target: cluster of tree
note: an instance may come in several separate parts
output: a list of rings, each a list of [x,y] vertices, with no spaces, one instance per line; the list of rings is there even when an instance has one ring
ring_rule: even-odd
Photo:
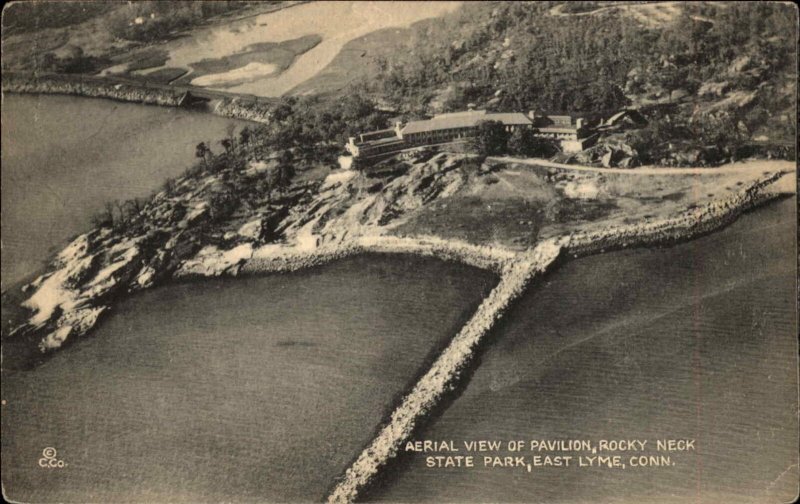
[[[756,81],[792,66],[794,45],[787,35],[796,32],[789,5],[770,3],[734,5],[730,7],[684,5],[681,18],[657,28],[646,27],[633,17],[614,11],[584,16],[551,16],[552,2],[479,2],[467,4],[438,23],[420,24],[410,38],[412,46],[382,64],[373,89],[400,104],[416,101],[412,97],[428,96],[448,85],[465,85],[466,101],[489,100],[497,90],[503,90],[497,108],[523,110],[535,108],[551,112],[580,112],[613,110],[629,103],[625,93],[631,71],[638,71],[641,85],[663,88],[667,92],[681,88],[691,92],[704,81],[725,72],[738,57],[749,56],[765,68],[765,76],[741,75],[736,85],[752,88]],[[584,5],[566,4],[562,9],[591,9],[592,3]]]
[[[626,142],[635,149],[643,163],[668,164],[681,164],[680,159],[685,158],[688,152],[696,151],[696,157],[687,159],[688,164],[712,164],[725,159],[735,160],[739,155],[739,147],[748,142],[750,133],[744,123],[733,118],[731,113],[721,112],[714,114],[700,114],[693,116],[677,111],[669,113],[659,114],[656,120],[651,120],[646,127],[628,132],[625,136]]]
[[[36,1],[32,2],[19,2],[9,3],[3,11],[2,23],[3,36],[49,28],[58,28],[80,23],[110,11],[116,7],[115,3],[111,2],[83,1],[69,2]]]
[[[446,88],[453,90],[443,107],[447,110],[463,110],[470,102],[499,110],[540,110],[553,113],[607,114],[629,105],[634,100],[694,95],[704,83],[725,81],[728,92],[762,90],[748,107],[735,107],[725,113],[698,117],[689,107],[669,117],[657,116],[650,118],[651,128],[640,135],[639,143],[654,142],[648,148],[665,148],[673,141],[730,146],[742,141],[745,129],[753,133],[773,118],[792,110],[791,97],[795,95],[769,91],[796,85],[795,62],[796,15],[787,4],[760,2],[727,5],[681,4],[681,13],[674,21],[648,27],[634,17],[613,9],[582,16],[553,16],[548,12],[557,4],[552,2],[466,2],[462,8],[436,23],[420,23],[413,28],[407,47],[380,62],[377,77],[370,83],[370,90],[408,112],[418,112],[426,102]],[[788,121],[773,124],[770,137],[793,138],[797,120],[792,113]],[[602,4],[586,2],[561,5],[562,13],[592,11]]]
[[[246,126],[237,133],[233,124],[228,128],[226,137],[219,142],[223,150],[215,153],[210,142],[200,142],[195,149],[196,163],[185,171],[182,178],[196,181],[210,174],[216,175],[216,183],[210,187],[206,197],[210,222],[220,221],[228,216],[244,202],[255,197],[271,200],[274,192],[285,195],[291,186],[297,171],[295,167],[297,161],[291,149],[279,150],[275,166],[254,179],[243,175],[249,159],[253,158],[258,134]],[[138,232],[142,221],[139,217],[147,204],[154,199],[155,194],[147,198],[107,203],[103,209],[93,216],[93,224],[98,227],[111,227],[120,232]],[[174,197],[194,185],[181,186],[176,178],[167,178],[161,188],[167,197]],[[187,209],[179,204],[171,205],[170,220],[176,222],[184,217]]]
[[[251,184],[258,194],[270,199],[275,191],[285,195],[298,171],[318,164],[335,165],[348,136],[387,127],[388,113],[378,109],[372,100],[365,97],[364,85],[356,85],[334,99],[316,96],[284,97],[271,105],[267,113],[269,119],[268,123],[242,127],[236,135],[232,130],[220,143],[224,151],[217,153],[212,152],[210,142],[202,142],[196,146],[197,163],[189,171],[189,175],[199,177],[206,173],[221,173],[235,178],[251,160],[267,160],[274,166],[264,172]]]
[[[64,55],[60,57],[52,52],[47,52],[43,54],[41,60],[38,65],[38,69],[49,72],[60,73],[90,73],[109,63],[107,59],[86,55],[80,46],[72,45],[68,45],[63,49]]]
[[[202,22],[210,17],[243,8],[249,2],[241,1],[171,1],[167,2],[149,0],[145,1],[130,2],[121,6],[107,17],[106,26],[110,33],[119,38],[130,40],[148,42],[166,39],[174,35],[176,31],[185,29]]]
[[[256,181],[255,186],[258,194],[266,197],[267,201],[271,201],[273,193],[276,189],[280,194],[285,194],[287,190],[291,187],[292,181],[296,174],[296,170],[294,166],[294,156],[290,150],[284,150],[279,154],[278,163],[276,167],[263,173],[260,178]]]
[[[376,91],[399,103],[414,101],[413,96],[431,95],[434,90],[450,85],[463,86],[465,96],[462,101],[488,101],[496,91],[503,90],[496,108],[522,110],[534,108],[551,112],[585,111],[617,108],[628,103],[623,92],[627,62],[640,53],[636,34],[647,31],[632,23],[609,22],[608,18],[592,16],[560,18],[549,16],[549,3],[508,2],[504,3],[469,3],[439,24],[430,24],[417,28],[425,32],[412,38],[418,42],[410,50],[400,52],[376,79]]]
[[[270,123],[242,131],[240,135],[246,135],[251,146],[262,158],[272,152],[300,147],[299,151],[305,161],[335,161],[335,150],[330,150],[332,146],[340,147],[349,137],[361,132],[379,129],[387,127],[387,114],[378,110],[372,101],[364,97],[364,93],[354,89],[334,100],[314,96],[292,97],[284,97],[269,111]]]
[[[562,13],[583,13],[590,12],[596,10],[603,6],[594,1],[588,1],[576,0],[574,1],[564,2],[560,8]]]
[[[132,223],[136,221],[148,200],[140,198],[133,198],[122,202],[118,201],[107,202],[102,210],[93,216],[92,222],[95,227],[110,227],[119,230],[124,230],[129,228]]]
[[[519,128],[510,133],[506,131],[505,127],[500,121],[481,121],[478,125],[475,135],[470,139],[470,148],[481,156],[490,156],[508,154],[520,157],[551,157],[559,150],[551,140],[535,136],[535,130],[526,128]]]
[[[196,146],[195,155],[200,161],[191,169],[190,174],[197,178],[205,173],[217,174],[224,172],[236,178],[245,168],[249,159],[259,157],[263,152],[263,144],[255,139],[267,139],[255,133],[248,127],[243,127],[237,136],[233,127],[228,129],[228,135],[219,142],[225,151],[216,154],[210,149],[211,142],[201,142]],[[296,159],[292,148],[284,148],[273,151],[278,153],[275,167],[265,172],[255,183],[259,192],[270,199],[274,190],[284,194],[290,187],[297,172],[296,165],[300,161]],[[307,146],[307,150],[314,151],[313,146]]]

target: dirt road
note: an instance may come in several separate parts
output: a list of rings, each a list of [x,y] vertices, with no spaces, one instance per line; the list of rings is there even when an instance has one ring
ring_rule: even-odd
[[[731,163],[717,167],[664,167],[644,166],[630,169],[597,167],[567,164],[553,162],[542,159],[528,159],[508,157],[488,157],[487,160],[505,163],[516,163],[534,166],[563,169],[578,171],[602,173],[613,173],[639,175],[712,175],[747,172],[790,171],[796,170],[796,163],[788,160],[753,160]]]

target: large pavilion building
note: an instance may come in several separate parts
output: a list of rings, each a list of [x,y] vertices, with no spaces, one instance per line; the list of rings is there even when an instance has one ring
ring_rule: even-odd
[[[576,152],[583,149],[587,133],[581,118],[574,122],[571,116],[538,116],[531,111],[528,115],[518,112],[495,113],[484,110],[469,110],[460,112],[440,114],[426,120],[411,121],[405,124],[399,122],[392,128],[358,135],[358,137],[350,137],[345,147],[355,157],[370,157],[395,152],[414,147],[447,143],[464,140],[474,135],[480,122],[487,121],[501,122],[509,134],[521,128],[533,129],[536,136],[550,138],[560,144],[564,152]]]

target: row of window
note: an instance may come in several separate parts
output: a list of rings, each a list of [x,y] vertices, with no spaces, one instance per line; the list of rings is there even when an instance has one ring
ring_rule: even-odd
[[[535,134],[536,136],[545,137],[549,137],[558,139],[561,138],[565,138],[577,139],[577,133],[562,133],[552,132],[554,133],[546,132],[544,133],[540,132]]]
[[[404,140],[412,142],[416,142],[422,139],[430,139],[463,138],[470,135],[470,133],[475,129],[472,127],[466,127],[464,128],[455,128],[430,131],[406,134],[404,134]],[[516,131],[517,125],[506,125],[504,129],[508,132]]]
[[[377,154],[385,152],[389,152],[395,150],[403,149],[405,146],[404,142],[394,143],[377,146],[359,146],[359,155],[366,155]]]

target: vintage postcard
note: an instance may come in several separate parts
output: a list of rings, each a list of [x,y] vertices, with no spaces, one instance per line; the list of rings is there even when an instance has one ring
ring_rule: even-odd
[[[797,145],[798,7],[791,2],[447,1],[40,1],[10,1],[2,11],[2,489],[5,500],[17,503],[560,503],[786,503],[797,499],[800,483],[798,418]]]

